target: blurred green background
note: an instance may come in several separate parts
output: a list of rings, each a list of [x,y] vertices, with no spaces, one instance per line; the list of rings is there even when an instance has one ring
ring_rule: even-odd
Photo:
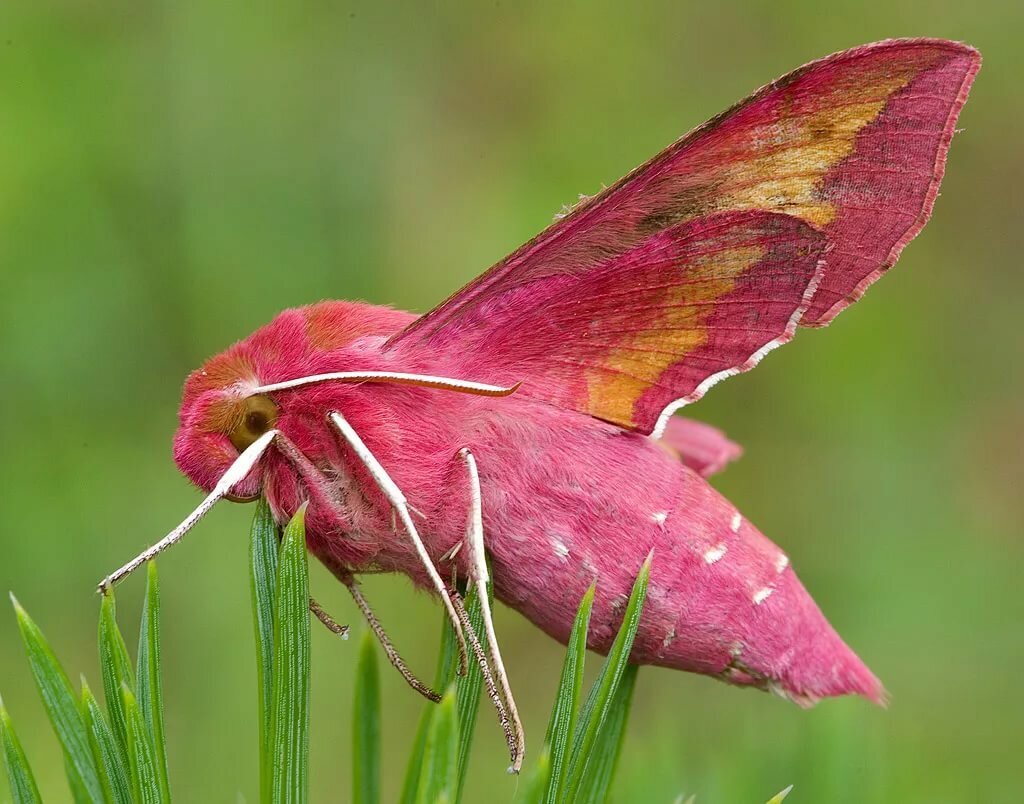
[[[610,182],[690,128],[775,76],[831,51],[890,36],[925,35],[963,39],[982,49],[986,62],[963,116],[934,220],[892,273],[826,332],[805,332],[757,371],[722,385],[692,411],[744,443],[747,455],[716,482],[763,531],[783,546],[832,622],[882,678],[893,696],[888,712],[858,700],[827,701],[808,713],[778,699],[677,672],[644,668],[617,787],[619,801],[670,801],[684,789],[703,802],[759,802],[793,782],[793,802],[1017,802],[1024,794],[1019,751],[1024,746],[1022,590],[1022,277],[1024,12],[1020,3],[878,0],[843,7],[806,0],[746,4],[509,2],[406,5],[336,2],[16,2],[0,5],[0,500],[0,589],[14,591],[53,641],[64,663],[96,680],[94,582],[177,523],[199,498],[176,471],[169,455],[181,380],[205,358],[264,323],[282,308],[326,298],[358,298],[423,311],[546,225],[561,205]],[[255,677],[245,555],[252,508],[224,504],[161,562],[164,593],[166,686],[172,784],[181,801],[256,800]],[[314,630],[313,800],[346,800],[354,646]],[[66,799],[61,761],[30,681],[12,614],[0,615],[0,687],[50,801]],[[508,609],[498,608],[498,628],[534,751],[540,744],[563,650]],[[427,676],[433,668],[440,609],[402,578],[369,578],[368,593],[412,665]],[[466,800],[509,801],[518,783],[508,775],[501,732],[483,706]],[[396,792],[421,701],[392,672],[384,675],[387,799]],[[345,591],[317,566],[311,583],[327,609],[362,628]],[[133,578],[120,592],[123,625],[132,632],[143,581]]]

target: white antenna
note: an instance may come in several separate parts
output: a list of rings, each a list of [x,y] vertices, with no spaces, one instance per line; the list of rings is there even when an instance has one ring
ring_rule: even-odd
[[[364,372],[336,372],[313,375],[259,386],[245,389],[250,394],[261,394],[287,390],[311,384],[333,381],[354,383],[375,382],[437,388],[484,396],[508,396],[519,388],[519,383],[509,387],[498,386],[453,378],[397,372],[366,371]]]

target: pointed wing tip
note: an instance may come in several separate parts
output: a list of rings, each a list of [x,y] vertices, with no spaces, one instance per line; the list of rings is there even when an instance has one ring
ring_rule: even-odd
[[[901,48],[909,45],[930,47],[951,52],[954,58],[966,57],[961,79],[935,150],[932,180],[925,194],[924,202],[917,220],[893,246],[888,258],[873,271],[863,278],[845,295],[828,304],[821,298],[814,300],[800,322],[800,327],[825,328],[845,309],[863,297],[869,287],[894,266],[904,248],[921,232],[931,216],[944,174],[949,149],[961,111],[966,102],[975,78],[981,67],[982,59],[980,51],[968,44],[951,40],[930,38],[885,40],[853,49],[847,53],[882,48]]]

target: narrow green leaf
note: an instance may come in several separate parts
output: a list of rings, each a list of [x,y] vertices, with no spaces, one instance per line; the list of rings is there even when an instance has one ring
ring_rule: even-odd
[[[565,781],[564,800],[575,801],[588,771],[599,735],[607,720],[616,692],[628,663],[630,652],[639,625],[648,582],[652,557],[650,554],[642,566],[629,599],[622,624],[605,662],[580,714],[579,722],[575,730],[572,755]]]
[[[98,637],[100,664],[105,699],[110,718],[113,733],[120,747],[123,756],[128,757],[128,741],[126,720],[121,693],[121,684],[126,684],[130,689],[134,689],[134,681],[127,649],[122,635],[116,623],[116,606],[113,591],[106,591],[101,598],[101,608],[98,631]]]
[[[607,800],[624,739],[627,722],[639,667],[631,664],[626,667],[611,703],[605,722],[598,735],[591,760],[578,798],[579,802],[590,802],[598,804]]]
[[[140,625],[137,666],[138,701],[146,724],[152,737],[155,752],[157,776],[163,800],[170,801],[169,781],[166,754],[166,739],[164,725],[160,663],[161,654],[160,641],[160,599],[156,561],[150,561],[147,565],[147,578],[146,593]]]
[[[66,776],[71,794],[72,800],[75,804],[95,804],[95,800],[90,795],[86,789],[82,780],[66,753],[64,759],[65,776]]]
[[[518,804],[541,804],[545,801],[548,794],[549,781],[551,777],[551,763],[550,746],[545,745],[538,756],[530,772],[515,799]]]
[[[551,804],[561,801],[560,795],[571,756],[571,737],[577,721],[583,679],[588,631],[596,586],[591,585],[581,600],[569,638],[559,684],[546,735],[545,742],[548,748],[550,767],[549,780],[543,800]]]
[[[457,782],[453,797],[454,803],[461,801],[467,767],[483,686],[483,675],[478,663],[470,660],[466,675],[455,677],[456,709],[458,720],[458,737]],[[482,604],[473,587],[466,597],[466,610],[474,632],[482,639],[484,634]],[[488,584],[488,595],[492,602],[494,597]]]
[[[125,762],[128,758],[122,755],[101,707],[83,677],[82,681],[82,711],[88,728],[90,743],[104,793],[104,800],[116,804],[132,804],[132,792],[128,769]]]
[[[150,733],[135,695],[125,682],[120,688],[128,738],[130,767],[134,800],[139,804],[162,804],[161,792],[157,769],[157,760]]]
[[[451,686],[435,709],[425,746],[423,768],[416,800],[418,804],[433,804],[453,801],[457,784],[458,726],[456,716],[454,690]]]
[[[261,800],[268,800],[272,771],[273,759],[269,752],[269,744],[272,716],[275,590],[277,579],[278,551],[280,542],[280,531],[273,519],[269,506],[262,497],[258,503],[251,530],[250,553],[250,580],[255,636],[258,681],[260,781]]]
[[[426,743],[436,705],[432,702],[427,702],[421,715],[409,758],[399,804],[415,804],[425,755]],[[456,636],[446,613],[442,611],[441,639],[433,690],[445,690],[455,677],[455,665],[458,655],[458,650]]]
[[[78,789],[85,792],[93,801],[102,801],[103,793],[91,749],[84,719],[79,708],[77,696],[50,646],[40,630],[12,595],[12,600],[34,679],[54,730],[64,750],[70,783],[73,790]]]
[[[781,804],[793,789],[793,785],[789,785],[784,789],[770,799],[766,804]]]
[[[0,699],[0,745],[2,745],[3,761],[6,770],[12,798],[14,804],[41,804],[41,798],[30,766],[1,697]]]
[[[308,800],[310,627],[308,576],[304,525],[305,509],[304,505],[295,515],[285,530],[279,557],[275,601],[271,731],[269,743],[272,766],[269,800],[276,804],[297,804]]]
[[[380,747],[381,738],[380,711],[381,705],[379,679],[374,635],[368,631],[364,634],[360,647],[355,686],[355,698],[353,710],[353,734],[352,799],[355,804],[377,804],[380,799]]]

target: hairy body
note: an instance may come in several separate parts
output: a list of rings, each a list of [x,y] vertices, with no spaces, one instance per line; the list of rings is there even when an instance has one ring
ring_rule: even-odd
[[[306,501],[309,548],[333,571],[354,574],[368,570],[400,572],[427,590],[430,582],[410,542],[399,537],[388,500],[328,424],[328,413],[341,411],[406,495],[428,552],[443,576],[450,568],[442,558],[465,537],[470,488],[457,453],[468,446],[479,464],[485,537],[497,597],[560,641],[566,641],[577,604],[590,583],[597,584],[588,646],[602,652],[609,647],[643,556],[654,550],[648,601],[632,655],[634,661],[715,675],[733,683],[768,687],[803,704],[831,694],[858,693],[878,701],[884,696],[879,682],[839,638],[796,577],[786,556],[662,441],[530,398],[528,388],[503,398],[464,395],[442,389],[376,384],[326,383],[275,393],[276,427],[324,478],[317,495],[282,450],[271,451],[245,483],[264,492],[278,521],[285,522]],[[458,376],[459,368],[421,352],[418,357],[383,348],[390,331],[413,317],[384,308],[339,301],[288,311],[196,372],[186,385],[187,410],[175,447],[178,464],[197,484],[209,490],[226,469],[196,435],[205,432],[211,442],[243,414],[245,389],[294,377],[338,371],[413,371],[427,375]],[[319,331],[327,320],[347,338],[322,339]],[[457,574],[467,577],[464,551],[453,557]]]

